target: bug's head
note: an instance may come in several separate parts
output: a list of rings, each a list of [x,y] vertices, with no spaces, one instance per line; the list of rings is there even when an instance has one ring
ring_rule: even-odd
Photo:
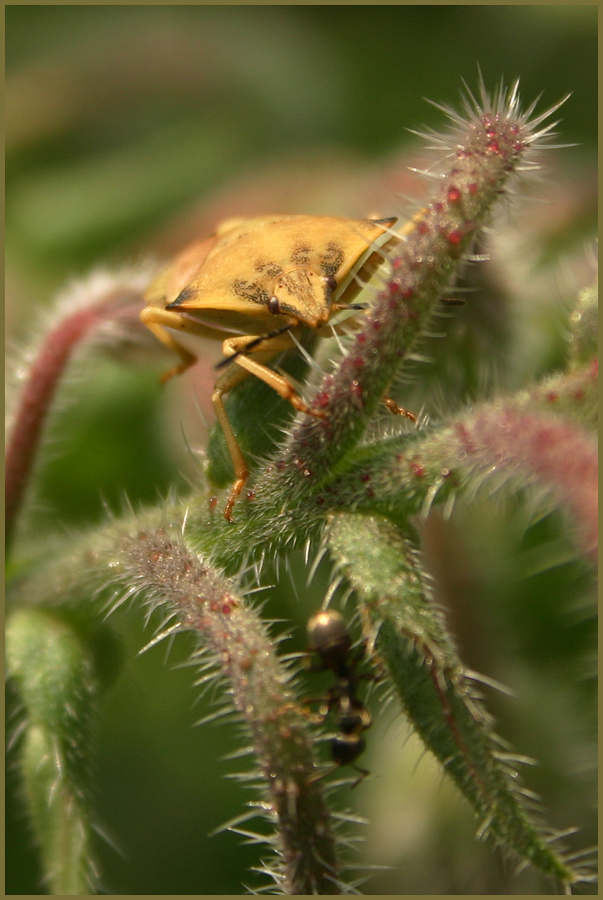
[[[276,280],[268,304],[269,311],[275,314],[291,316],[315,329],[328,322],[331,314],[331,301],[332,295],[338,284],[336,278],[319,274],[308,268],[298,267],[281,273]]]

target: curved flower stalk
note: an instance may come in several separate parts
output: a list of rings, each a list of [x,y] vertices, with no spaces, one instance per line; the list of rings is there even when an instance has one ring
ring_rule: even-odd
[[[50,893],[61,895],[88,894],[92,888],[97,876],[91,854],[91,762],[93,755],[93,715],[98,696],[99,685],[91,646],[74,623],[47,609],[22,607],[8,618],[6,637],[7,666],[19,693],[24,713],[16,736],[22,737],[20,756],[24,792],[39,843],[46,882]]]
[[[103,344],[112,348],[122,340],[131,340],[132,327],[137,318],[145,286],[150,276],[149,266],[115,273],[97,272],[67,289],[57,301],[50,315],[46,316],[40,334],[11,366],[7,410],[7,444],[5,464],[5,513],[6,541],[10,542],[32,472],[49,411],[70,362],[82,347]]]
[[[64,774],[60,763],[44,778],[30,761],[32,737],[48,694],[53,695],[53,708],[69,711],[53,725],[58,740],[68,745],[72,738],[89,721],[94,697],[74,662],[68,670],[71,680],[65,681],[60,669],[52,681],[45,676],[47,659],[35,656],[26,667],[25,656],[37,642],[29,640],[32,619],[53,622],[58,610],[77,610],[83,596],[94,594],[97,614],[114,611],[133,598],[140,598],[148,618],[159,607],[163,618],[161,629],[148,646],[183,631],[193,631],[199,642],[190,662],[202,673],[197,684],[215,684],[222,679],[226,685],[225,710],[242,723],[257,765],[244,779],[256,783],[263,799],[237,822],[261,815],[271,823],[275,834],[255,834],[256,841],[269,843],[276,856],[270,873],[285,894],[339,893],[339,869],[321,782],[312,778],[316,764],[308,722],[297,703],[291,673],[277,658],[274,642],[257,612],[238,594],[236,584],[189,550],[178,527],[183,513],[178,509],[116,522],[73,547],[70,556],[45,565],[41,573],[13,590],[14,599],[23,601],[9,616],[9,668],[19,687],[30,724],[26,726],[27,745],[23,752],[27,790],[35,795],[34,816],[42,843],[52,842],[56,823],[38,811],[53,805],[57,779]],[[55,635],[52,627],[37,626],[48,645],[48,666],[60,652],[65,639]],[[80,824],[65,802],[62,815],[69,827],[80,831]],[[74,867],[71,858],[62,858],[57,862],[65,879]],[[41,600],[45,610],[30,609],[22,592]],[[73,777],[73,794],[84,793],[83,777]],[[79,847],[79,864],[87,862],[86,847]],[[72,700],[72,682],[78,683],[78,705]],[[80,750],[77,759],[87,761],[90,755]],[[45,759],[50,751],[38,748]]]
[[[555,833],[535,821],[526,793],[517,788],[516,757],[505,755],[483,705],[447,631],[444,614],[434,607],[421,560],[415,518],[440,505],[450,515],[458,498],[468,504],[480,491],[514,491],[534,483],[571,520],[576,547],[588,561],[593,559],[596,536],[594,423],[596,372],[594,363],[595,325],[592,294],[584,293],[571,316],[571,352],[565,370],[520,392],[479,404],[415,432],[406,427],[384,439],[375,428],[382,402],[402,362],[412,359],[433,315],[449,298],[458,274],[512,175],[534,167],[531,152],[544,147],[554,125],[545,123],[560,104],[533,119],[534,106],[521,113],[517,85],[489,99],[482,84],[478,101],[468,93],[464,117],[445,109],[454,126],[447,137],[430,135],[444,155],[432,197],[401,231],[396,249],[388,253],[379,285],[366,289],[373,302],[337,366],[323,376],[309,401],[323,416],[297,415],[269,459],[257,465],[246,496],[238,501],[231,525],[221,514],[224,500],[218,488],[204,480],[185,501],[170,500],[165,509],[125,516],[55,549],[14,581],[11,629],[17,629],[22,608],[52,616],[84,606],[94,615],[117,611],[128,599],[164,616],[152,644],[188,629],[199,639],[191,663],[201,667],[200,683],[226,685],[226,711],[241,722],[257,764],[247,777],[259,785],[259,801],[232,825],[236,829],[259,810],[271,821],[272,835],[243,831],[253,841],[267,840],[275,854],[262,868],[283,893],[335,893],[347,891],[338,845],[314,754],[311,718],[299,703],[290,665],[282,664],[260,615],[244,598],[244,572],[253,566],[261,578],[262,563],[300,547],[328,546],[339,571],[358,596],[366,639],[388,672],[390,684],[422,739],[454,780],[478,816],[480,834],[490,835],[506,851],[571,890],[572,885],[591,879],[590,867],[554,847]],[[42,845],[58,825],[39,814],[41,799],[32,811]],[[21,658],[13,653],[8,662],[17,686],[22,678]],[[32,701],[24,687],[20,694],[29,721],[34,722]],[[251,386],[243,415],[259,416]],[[44,781],[39,798],[50,797],[56,772]],[[79,727],[79,716],[61,725],[66,734]],[[46,410],[52,390],[45,391],[40,409]],[[60,684],[54,686],[60,703],[67,700]],[[67,804],[63,814],[68,821],[75,807]],[[75,779],[74,796],[86,791]],[[66,860],[67,879],[76,865]],[[84,847],[76,866],[83,871]],[[73,876],[76,893],[84,882]]]
[[[442,427],[367,445],[355,451],[345,472],[335,478],[329,488],[337,498],[337,508],[359,511],[378,511],[403,525],[415,514],[426,515],[434,504],[442,504],[449,513],[456,499],[500,490],[503,485],[515,489],[536,483],[551,493],[557,506],[568,515],[570,528],[574,529],[576,549],[595,565],[598,540],[597,496],[598,468],[596,443],[592,431],[596,409],[597,368],[592,362],[586,368],[548,379],[538,387],[492,404],[480,404]],[[569,414],[563,419],[551,411],[560,409]]]

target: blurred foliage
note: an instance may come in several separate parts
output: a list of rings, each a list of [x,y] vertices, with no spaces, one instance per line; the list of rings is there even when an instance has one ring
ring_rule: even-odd
[[[434,366],[422,367],[410,406],[436,415],[467,398],[554,368],[563,350],[563,314],[579,285],[583,241],[594,232],[597,42],[595,6],[17,6],[7,6],[7,315],[9,335],[24,336],[58,285],[91,265],[169,253],[223,215],[265,211],[349,213],[350,193],[370,206],[374,177],[408,141],[406,127],[442,127],[442,114],[422,99],[457,105],[461,77],[474,87],[478,62],[488,85],[520,76],[522,96],[529,102],[544,89],[544,106],[573,91],[561,114],[560,141],[581,146],[546,156],[557,169],[550,208],[531,208],[518,233],[513,209],[507,227],[494,239],[503,259],[513,259],[536,232],[526,269],[493,265],[473,301],[445,325],[448,340],[428,343]],[[582,845],[594,839],[595,819],[591,814],[593,723],[587,711],[593,683],[587,655],[594,652],[590,578],[567,552],[559,519],[553,515],[527,527],[520,502],[469,510],[457,523],[430,524],[435,560],[444,560],[445,597],[467,663],[516,689],[513,700],[487,695],[506,739],[541,762],[535,782],[556,825],[580,824]],[[241,811],[243,791],[221,775],[238,768],[220,758],[236,744],[228,727],[192,729],[208,702],[194,703],[193,670],[166,671],[161,647],[136,657],[148,637],[135,610],[124,640],[125,675],[108,690],[100,724],[97,769],[99,823],[120,851],[98,839],[107,893],[239,893],[256,853],[230,834],[207,838],[208,832]],[[83,526],[124,502],[148,503],[195,473],[185,442],[198,424],[194,400],[183,401],[179,384],[159,389],[157,371],[122,362],[94,363],[53,427],[54,445],[39,474],[31,533]],[[375,775],[345,799],[375,822],[367,832],[366,861],[395,867],[368,882],[368,891],[391,893],[536,893],[542,888],[530,872],[517,877],[474,840],[470,815],[427,759],[411,777],[417,755],[403,751],[399,718],[384,735],[371,731],[367,763]],[[304,649],[303,624],[328,589],[328,570],[323,565],[308,588],[302,559],[294,558],[288,572],[266,574],[267,615],[292,620],[297,636],[284,650]],[[11,789],[7,833],[7,893],[38,892],[35,854]],[[392,807],[392,779],[409,790],[404,808]],[[170,669],[187,655],[182,635],[169,656]],[[555,266],[561,252],[572,275],[563,280]],[[474,366],[492,348],[492,373]],[[549,293],[552,280],[562,284],[558,296]]]

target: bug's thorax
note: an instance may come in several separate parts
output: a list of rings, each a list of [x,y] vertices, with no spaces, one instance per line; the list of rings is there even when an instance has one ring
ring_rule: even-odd
[[[245,315],[256,321],[273,313],[289,316],[314,328],[329,322],[333,299],[338,297],[372,249],[388,236],[388,229],[394,220],[345,220],[328,217],[286,216],[237,221],[233,227],[222,227],[212,238],[212,243],[201,246],[200,263],[195,272],[190,254],[184,253],[176,263],[177,275],[169,278],[165,298],[165,307],[197,314],[200,310]],[[187,284],[181,275],[186,269],[192,277]],[[178,294],[173,291],[176,285],[182,288]]]

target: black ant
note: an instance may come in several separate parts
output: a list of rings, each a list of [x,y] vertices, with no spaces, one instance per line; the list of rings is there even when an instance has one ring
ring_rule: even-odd
[[[310,667],[309,671],[332,670],[337,678],[337,684],[330,688],[320,711],[321,721],[330,711],[335,714],[340,732],[331,738],[331,753],[335,768],[344,765],[351,765],[361,774],[353,786],[355,786],[370,773],[354,762],[367,746],[362,734],[371,724],[371,714],[356,694],[358,679],[373,676],[356,674],[356,666],[364,654],[363,649],[350,658],[352,643],[344,617],[336,611],[328,610],[317,613],[311,617],[307,625],[310,649],[321,656],[321,665]]]

